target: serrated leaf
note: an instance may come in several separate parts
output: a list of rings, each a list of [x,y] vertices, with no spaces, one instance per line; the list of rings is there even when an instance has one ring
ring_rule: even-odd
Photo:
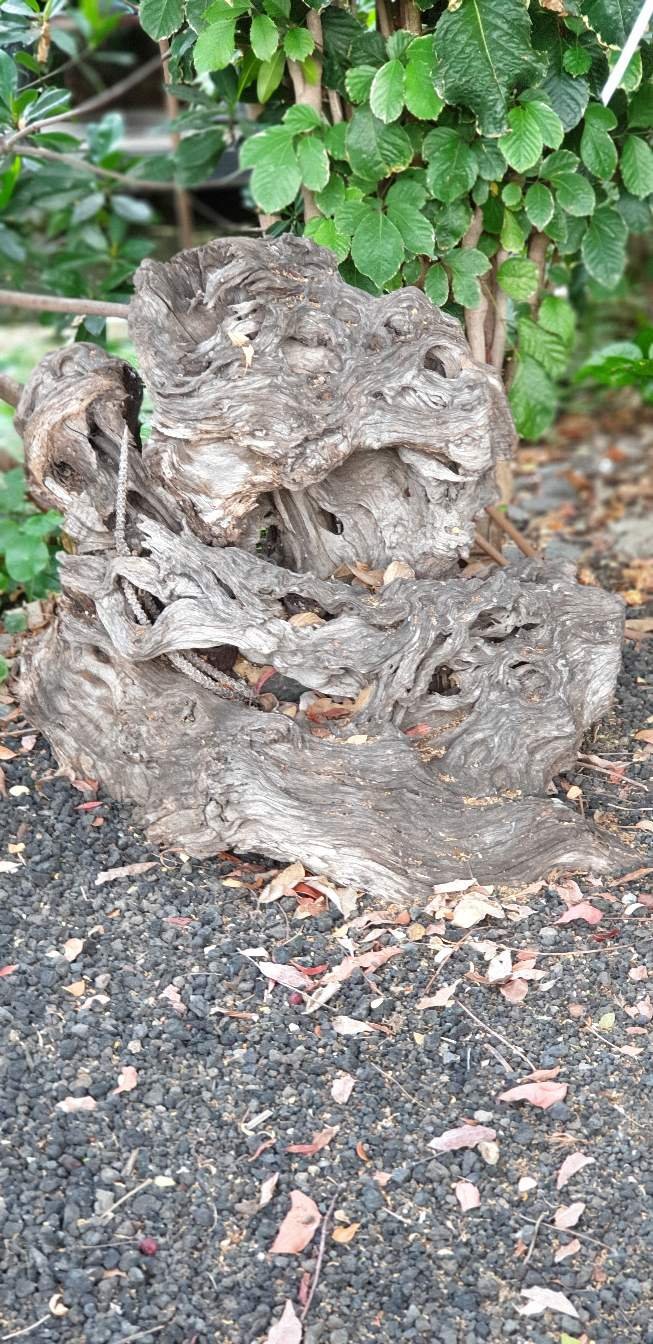
[[[436,48],[438,53],[438,86],[447,103],[469,107],[475,114],[482,134],[499,135],[505,128],[508,95],[516,85],[524,86],[534,81],[543,68],[531,45],[531,23],[526,5],[520,0],[462,0],[456,7],[448,9],[439,19],[435,31]]]
[[[506,206],[510,209],[516,209],[522,204],[522,193],[520,185],[516,182],[509,182],[502,188],[501,195],[501,199]]]
[[[218,19],[199,34],[193,52],[193,58],[197,74],[216,71],[226,68],[230,63],[234,54],[235,28],[236,21],[232,18]]]
[[[626,255],[627,227],[619,212],[612,207],[604,205],[598,207],[594,213],[582,242],[581,250],[582,258],[588,272],[594,279],[607,288],[614,288],[622,276],[625,267]]]
[[[182,0],[141,0],[138,14],[141,27],[155,42],[168,37],[179,29],[183,21],[183,7]]]
[[[596,204],[594,190],[586,178],[576,172],[562,172],[549,177],[556,190],[556,195],[558,203],[566,212],[574,216],[584,217],[591,214]]]
[[[520,357],[528,356],[540,363],[547,373],[554,379],[560,377],[568,364],[568,351],[560,337],[547,329],[539,322],[534,322],[529,316],[520,319],[517,325],[518,347]]]
[[[314,39],[307,29],[299,27],[289,28],[284,39],[284,50],[288,58],[301,63],[313,52],[315,45]]]
[[[255,55],[260,61],[269,61],[277,49],[279,41],[279,32],[273,20],[266,15],[258,15],[252,19],[250,27],[250,44]]]
[[[424,290],[428,297],[435,306],[440,307],[446,303],[449,293],[449,277],[443,266],[437,263],[429,267],[424,280]]]
[[[617,203],[617,207],[623,218],[630,232],[637,234],[648,233],[651,226],[651,206],[647,200],[639,200],[626,192],[621,192]]]
[[[308,135],[303,137],[296,142],[296,154],[303,184],[311,191],[321,191],[326,185],[329,179],[329,158],[323,143],[319,137],[314,135]]]
[[[388,56],[393,59],[399,59],[404,56],[414,39],[412,34],[406,29],[400,28],[392,33],[388,38],[386,42],[386,48]]]
[[[345,76],[345,87],[350,101],[355,104],[360,104],[368,101],[371,87],[376,73],[376,67],[369,65],[362,65],[348,70]]]
[[[415,117],[421,120],[436,121],[444,105],[443,101],[436,91],[431,71],[423,60],[409,58],[405,71],[405,104],[409,112]]]
[[[620,168],[621,176],[625,186],[629,193],[640,200],[653,192],[653,152],[644,139],[633,135],[628,135],[625,140],[620,159]]]
[[[537,265],[526,257],[515,257],[507,260],[498,268],[497,277],[500,286],[509,296],[517,300],[527,300],[536,292],[539,280]]]
[[[344,236],[351,238],[360,224],[372,207],[369,200],[346,200],[337,209],[334,216],[334,220],[337,231]]]
[[[400,60],[394,59],[385,64],[375,73],[370,90],[370,106],[374,115],[386,125],[397,120],[400,115],[404,105],[404,69]]]
[[[388,215],[399,231],[408,252],[418,255],[433,256],[435,240],[433,226],[426,216],[413,205],[400,203],[396,198],[393,204],[388,201],[387,210]]]
[[[389,218],[378,211],[370,209],[358,226],[352,240],[351,251],[355,265],[362,274],[367,276],[380,288],[394,277],[405,256],[403,239],[399,231]]]
[[[542,183],[534,183],[526,192],[524,203],[527,216],[530,222],[536,229],[541,230],[547,225],[553,216],[554,208],[554,199],[548,188]]]
[[[559,337],[566,349],[570,350],[575,340],[576,320],[574,310],[570,303],[563,298],[551,295],[545,295],[541,303],[538,318],[539,325]]]
[[[531,104],[527,104],[512,109],[508,114],[508,122],[510,129],[499,141],[499,146],[504,157],[509,165],[519,172],[524,172],[537,163],[544,147],[544,143],[537,119],[533,113]]]
[[[406,207],[412,207],[417,210],[421,210],[427,199],[427,192],[420,182],[410,178],[401,178],[392,184],[385,198],[386,206],[399,205]]]
[[[285,126],[270,127],[248,139],[242,147],[240,159],[242,167],[253,167],[251,188],[255,201],[262,211],[272,214],[282,209],[293,201],[301,184],[301,175],[291,133]]]
[[[331,156],[335,159],[344,161],[347,157],[346,148],[346,138],[348,123],[344,121],[327,127],[325,134],[325,143]]]
[[[564,139],[564,128],[558,115],[546,102],[537,98],[529,98],[525,104],[530,110],[538,125],[545,145],[553,149],[558,149]]]
[[[628,127],[637,128],[647,129],[653,127],[653,84],[650,80],[636,92],[630,101],[628,109]]]
[[[582,0],[580,8],[587,18],[592,28],[607,45],[623,48],[641,8],[641,0]]]
[[[347,125],[345,142],[348,158],[354,173],[366,180],[375,182],[407,167],[413,156],[413,149],[409,138],[401,127],[384,125],[368,108],[359,108],[354,113],[351,120]]]
[[[585,80],[574,78],[564,72],[553,72],[544,81],[541,87],[554,111],[558,116],[565,131],[569,131],[579,124],[589,100],[589,86]]]
[[[588,52],[580,46],[567,48],[564,52],[562,60],[563,68],[568,74],[574,77],[581,76],[587,73],[591,67],[591,58]]]
[[[284,113],[283,123],[286,128],[294,133],[307,132],[317,129],[325,130],[325,121],[317,110],[305,104],[299,104],[291,107]]]
[[[256,91],[259,102],[265,104],[280,84],[283,77],[285,66],[285,57],[282,50],[278,50],[270,60],[261,63],[257,77]]]
[[[518,357],[517,371],[510,390],[509,399],[518,433],[528,439],[537,439],[550,427],[556,415],[556,394],[554,385],[541,364],[528,356]]]
[[[477,159],[479,175],[488,181],[499,180],[503,177],[505,170],[505,160],[496,141],[488,140],[477,140],[474,145],[474,150]]]
[[[521,252],[526,241],[527,230],[523,228],[517,216],[509,210],[505,208],[503,218],[500,239],[501,245],[505,251],[516,253]]]
[[[598,178],[606,180],[612,177],[617,165],[617,150],[611,137],[606,130],[597,121],[585,118],[580,147],[581,158],[586,167]],[[604,112],[609,109],[599,109]]]
[[[315,195],[315,202],[322,214],[328,216],[333,216],[340,205],[344,203],[345,197],[345,186],[342,178],[336,174],[331,174],[329,181],[325,188]]]
[[[481,300],[481,289],[477,277],[485,273],[490,267],[489,259],[478,249],[472,248],[458,248],[447,253],[443,259],[450,271],[453,294],[456,301],[465,307],[472,309],[478,306]]]
[[[468,192],[474,184],[478,170],[477,160],[470,147],[453,128],[438,128],[428,133],[424,140],[422,150],[423,157],[428,161],[426,180],[429,190],[436,199],[448,204]]]
[[[307,222],[304,233],[318,244],[325,247],[334,252],[340,263],[349,255],[350,245],[350,239],[339,232],[333,219],[315,218]]]

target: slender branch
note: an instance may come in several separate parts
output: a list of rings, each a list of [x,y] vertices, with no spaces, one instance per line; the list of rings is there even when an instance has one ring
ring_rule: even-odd
[[[382,36],[387,39],[393,33],[393,27],[388,8],[387,0],[376,0],[377,27]]]
[[[313,58],[317,71],[317,80],[313,83],[309,83],[305,76],[300,63],[293,60],[287,62],[293,88],[296,104],[310,107],[322,114],[322,64],[323,36],[320,16],[317,11],[310,9],[307,16],[306,26],[315,41],[315,54]],[[306,187],[301,186],[305,221],[318,216],[320,212],[315,203],[313,192]]]
[[[489,364],[501,374],[505,356],[507,333],[508,296],[497,284],[495,288],[494,317],[494,328],[490,352]],[[508,254],[504,249],[500,249],[496,257],[495,276]]]
[[[503,567],[507,565],[507,561],[500,551],[479,532],[481,531],[476,530],[474,536],[475,545],[497,564]]]
[[[190,194],[182,186],[174,184],[174,195],[175,211],[181,249],[190,249],[193,245],[193,214]],[[159,43],[159,47],[163,71],[164,97],[168,115],[171,121],[179,115],[179,103],[176,97],[170,91],[171,78],[168,63],[170,47],[168,39],[164,38]],[[178,132],[171,131],[173,148],[178,148],[181,138]]]
[[[87,160],[80,158],[75,155],[34,146],[28,144],[21,149],[21,157],[63,164],[82,173],[88,173],[102,179],[119,183],[130,191],[169,192],[175,189],[172,181],[162,182],[154,180],[138,179],[116,171],[103,168]]]
[[[416,35],[420,35],[422,31],[421,14],[414,0],[400,0],[400,17],[401,27],[411,33]]]
[[[77,107],[49,118],[44,118],[22,127],[13,135],[0,142],[0,152],[4,153],[11,149],[15,143],[45,128],[49,131],[52,126],[93,112],[120,98],[132,88],[141,82],[157,69],[161,63],[158,55],[109,88],[83,102]]]
[[[327,89],[327,94],[331,116],[333,124],[338,124],[344,120],[344,114],[341,96],[336,90]]]
[[[320,1277],[321,1267],[325,1251],[327,1230],[341,1187],[338,1185],[328,1208],[323,1221],[315,1268],[306,1302],[302,1311],[300,1318],[302,1322],[306,1319]]]
[[[467,337],[473,357],[481,363],[486,363],[485,321],[488,305],[487,296],[481,286],[481,301],[478,307],[474,309],[465,308],[465,325]],[[475,248],[480,238],[483,228],[483,214],[481,208],[477,206],[468,229],[461,242],[461,246],[465,248]]]
[[[529,557],[537,557],[538,552],[531,544],[518,530],[504,512],[494,506],[486,506],[486,512],[494,523],[509,536],[522,552],[525,555]]]
[[[22,391],[22,384],[9,375],[0,371],[0,399],[12,407],[17,407]]]
[[[129,308],[128,304],[82,298],[71,298],[53,295],[43,295],[18,291],[0,289],[0,305],[46,312],[70,313],[76,315],[112,316],[127,319]]]
[[[528,251],[529,258],[536,265],[538,273],[538,284],[530,304],[532,315],[536,318],[541,299],[543,286],[548,245],[548,239],[543,233],[535,232],[532,236]]]

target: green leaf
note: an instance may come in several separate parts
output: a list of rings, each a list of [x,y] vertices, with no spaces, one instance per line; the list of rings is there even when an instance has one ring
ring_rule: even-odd
[[[346,142],[348,123],[344,121],[327,127],[325,134],[325,143],[330,154],[335,159],[343,161],[347,159]]]
[[[424,290],[428,297],[435,306],[440,307],[446,303],[449,293],[449,277],[443,266],[437,263],[429,267],[424,280]]]
[[[527,236],[527,230],[523,228],[517,217],[509,210],[505,208],[500,236],[501,245],[505,251],[516,253],[521,252],[525,244]]]
[[[251,191],[257,204],[265,213],[273,214],[282,209],[293,201],[301,184],[301,175],[294,146],[292,135],[285,126],[272,127],[249,138],[242,146],[240,160],[242,167],[252,167]]]
[[[474,149],[477,158],[479,175],[489,181],[500,181],[505,172],[505,160],[496,141],[486,140],[479,140],[475,142]]]
[[[501,199],[506,206],[511,209],[516,209],[522,204],[522,193],[521,188],[517,182],[508,182],[503,188],[501,194]]]
[[[535,183],[527,189],[525,197],[525,208],[528,219],[535,229],[541,230],[547,225],[553,216],[554,208],[553,196],[547,187],[542,183]]]
[[[490,267],[490,261],[480,250],[473,248],[458,248],[445,254],[443,259],[450,272],[453,294],[456,301],[466,308],[477,308],[481,301],[481,291],[477,277],[487,272]]]
[[[589,360],[584,363],[575,375],[578,382],[590,377],[603,384],[614,387],[635,386],[651,379],[653,375],[653,360],[644,358],[638,345],[633,342],[614,342],[593,353]]]
[[[519,172],[524,172],[535,165],[540,158],[544,145],[538,122],[532,111],[531,105],[527,104],[511,110],[508,115],[509,132],[499,140],[499,146],[504,157],[510,166]]]
[[[580,46],[568,48],[564,51],[562,61],[564,70],[571,76],[581,76],[587,73],[591,67],[591,58],[588,52]]]
[[[4,657],[0,656],[0,683],[7,679],[9,672],[9,665]]]
[[[398,59],[404,56],[414,39],[412,34],[405,29],[398,29],[392,33],[386,42],[386,49],[389,57],[393,59]]]
[[[584,264],[591,277],[608,289],[616,287],[625,267],[626,255],[627,227],[619,212],[610,206],[604,205],[598,207],[594,213],[582,242],[581,252]]]
[[[559,337],[566,349],[571,349],[575,340],[576,322],[574,310],[570,303],[563,298],[551,295],[545,295],[542,300],[539,311],[538,320],[540,326]]]
[[[371,208],[358,226],[352,240],[351,252],[355,264],[359,271],[368,276],[380,289],[396,274],[404,258],[404,243],[400,232],[388,217]]]
[[[296,27],[288,29],[284,41],[284,50],[288,58],[301,63],[313,52],[315,45],[313,37],[305,28]]]
[[[546,95],[551,106],[560,119],[565,131],[573,129],[581,120],[589,99],[590,90],[586,81],[582,79],[575,79],[563,72],[553,72],[544,81],[541,87],[542,92]]]
[[[526,355],[518,358],[517,371],[510,390],[509,399],[518,433],[525,438],[533,440],[538,438],[552,425],[556,412],[556,394],[554,385],[540,363]]]
[[[304,232],[306,236],[311,238],[318,244],[327,248],[336,254],[340,263],[349,255],[350,243],[349,237],[339,233],[333,219],[315,218],[307,222]]]
[[[347,125],[345,142],[348,158],[354,173],[366,180],[375,181],[407,168],[413,157],[413,149],[409,138],[401,127],[387,127],[366,108],[359,108],[354,113],[351,120]]]
[[[435,239],[433,226],[424,214],[412,205],[403,203],[395,198],[392,202],[388,200],[387,211],[388,215],[399,231],[408,252],[418,255],[433,256]]]
[[[330,180],[322,191],[316,194],[315,199],[316,204],[323,215],[332,216],[345,199],[345,186],[342,178],[335,174],[331,174]]]
[[[364,65],[351,68],[345,75],[345,85],[348,97],[352,103],[357,104],[368,102],[371,87],[376,73],[376,67],[369,65]]]
[[[257,15],[252,21],[250,27],[250,44],[255,55],[260,61],[269,61],[277,49],[279,41],[279,34],[276,24],[266,15]]]
[[[288,108],[283,117],[283,122],[287,129],[293,133],[308,132],[318,129],[325,130],[325,122],[321,115],[316,109],[304,104],[298,104]]]
[[[583,176],[573,173],[560,173],[553,182],[556,189],[557,200],[562,209],[571,215],[584,217],[590,215],[596,206],[595,193],[590,183]]]
[[[568,362],[568,351],[558,335],[549,331],[528,317],[519,319],[517,326],[518,348],[520,357],[528,356],[540,363],[547,373],[554,379],[560,377],[565,370]]]
[[[327,152],[321,139],[315,135],[309,135],[301,138],[296,144],[296,153],[303,184],[311,191],[321,191],[327,184],[330,172],[329,159]]]
[[[621,214],[630,232],[637,234],[647,234],[651,226],[651,206],[647,200],[639,200],[626,192],[621,192],[617,203],[617,207]]]
[[[638,90],[630,101],[628,111],[628,127],[647,129],[653,127],[653,82],[649,81]]]
[[[591,27],[607,45],[623,48],[641,8],[641,0],[582,0],[580,8],[589,21]]]
[[[427,199],[427,192],[420,182],[409,178],[401,178],[392,184],[385,197],[386,206],[409,208],[421,210]]]
[[[262,63],[258,72],[256,89],[259,102],[266,103],[280,84],[283,77],[285,66],[285,58],[282,50],[278,50],[271,59]]]
[[[516,85],[523,87],[534,80],[541,71],[539,59],[531,46],[531,23],[526,5],[520,0],[463,0],[455,6],[448,9],[439,19],[434,33],[439,60],[438,71],[439,90],[447,103],[469,107],[476,115],[482,134],[497,135],[505,130],[508,95]]]
[[[18,633],[25,631],[27,627],[27,617],[26,612],[20,609],[5,610],[2,616],[2,623],[6,631],[11,634]]]
[[[472,212],[468,202],[460,199],[455,202],[440,208],[433,218],[438,244],[441,251],[446,252],[454,248],[466,232],[471,221]]]
[[[500,286],[509,296],[517,300],[526,300],[536,293],[539,279],[538,269],[535,263],[524,257],[515,257],[507,260],[498,268],[497,277]]]
[[[140,23],[145,32],[155,41],[169,37],[181,27],[183,20],[183,7],[182,0],[141,0],[139,11],[139,17]]]
[[[10,106],[13,97],[16,91],[18,78],[18,71],[16,66],[10,55],[5,50],[0,50],[0,100],[6,107]]]
[[[42,540],[22,534],[6,548],[4,561],[6,570],[10,577],[21,583],[27,582],[47,567],[50,558],[48,547]]]
[[[555,149],[559,148],[564,137],[564,128],[559,116],[549,105],[540,99],[529,97],[526,102],[526,94],[522,98],[538,125],[544,144],[549,147]]]
[[[120,218],[133,223],[147,223],[151,221],[153,213],[149,203],[131,196],[118,194],[111,197],[111,204],[114,211]]]
[[[230,63],[234,54],[235,32],[235,18],[223,18],[213,23],[199,34],[193,53],[195,69],[198,74],[212,72],[226,68]]]
[[[581,159],[590,172],[604,181],[612,177],[617,165],[617,151],[613,141],[606,128],[610,121],[614,124],[615,119],[609,109],[593,105],[587,109],[580,146]],[[607,113],[608,117],[603,121],[596,113]]]
[[[470,190],[476,179],[478,170],[476,158],[469,146],[453,128],[438,127],[428,133],[424,140],[422,150],[423,156],[428,162],[426,179],[428,188],[436,199],[446,203],[450,203]]]
[[[394,59],[383,65],[375,74],[370,91],[370,106],[373,113],[379,120],[386,124],[396,121],[400,115],[404,105],[404,69],[400,60]]]
[[[369,198],[365,200],[346,200],[336,210],[334,220],[337,231],[344,236],[351,238],[361,222],[366,216],[371,208]]]
[[[620,162],[620,168],[621,176],[625,186],[629,193],[640,200],[653,192],[653,152],[644,139],[633,135],[628,135],[623,146]]]
[[[428,36],[416,38],[412,43],[408,51],[408,60],[405,72],[405,105],[412,115],[418,119],[436,121],[444,105],[435,89],[434,78],[437,63],[433,37],[430,33]]]

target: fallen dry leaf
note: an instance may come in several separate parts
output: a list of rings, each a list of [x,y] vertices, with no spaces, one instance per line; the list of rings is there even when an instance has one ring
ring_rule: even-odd
[[[118,1086],[113,1091],[112,1095],[130,1091],[134,1089],[137,1085],[138,1079],[138,1073],[134,1066],[126,1065],[121,1070],[118,1077]]]
[[[488,964],[486,973],[487,979],[490,984],[494,984],[505,980],[511,975],[512,969],[512,957],[509,948],[503,948],[496,955],[492,956]]]
[[[496,1131],[492,1128],[482,1125],[465,1124],[465,1125],[446,1131],[429,1142],[428,1147],[440,1152],[452,1151],[463,1148],[472,1148],[478,1146],[481,1142],[492,1141],[496,1140]]]
[[[499,1100],[509,1102],[525,1101],[539,1108],[546,1109],[564,1099],[569,1086],[565,1083],[546,1081],[544,1082],[524,1083],[507,1090],[499,1095]]]
[[[0,873],[14,873],[18,871],[21,865],[17,862],[9,860],[0,860]]]
[[[311,1156],[327,1146],[335,1136],[339,1129],[339,1125],[334,1126],[330,1126],[321,1131],[315,1133],[311,1142],[291,1144],[286,1147],[286,1152],[306,1155]]]
[[[13,974],[18,968],[18,964],[8,964],[0,968],[0,978],[7,977]]]
[[[457,980],[447,985],[443,986],[433,995],[420,998],[417,1002],[416,1006],[418,1010],[426,1010],[432,1008],[445,1006],[451,1002],[460,981]]]
[[[355,1078],[349,1073],[344,1072],[338,1074],[334,1080],[331,1087],[331,1095],[334,1101],[341,1105],[346,1104],[350,1097],[356,1082]]]
[[[273,1196],[274,1191],[278,1182],[280,1173],[277,1171],[263,1181],[261,1185],[259,1196],[259,1208],[262,1209],[269,1203]]]
[[[511,1003],[516,1004],[522,1002],[528,994],[528,985],[526,979],[519,977],[510,979],[506,983],[499,986],[499,991],[504,998]]]
[[[308,1246],[321,1222],[321,1217],[318,1207],[312,1199],[299,1190],[290,1191],[291,1208],[280,1225],[275,1239],[270,1249],[272,1254],[299,1254]]]
[[[572,1153],[564,1160],[555,1183],[557,1189],[562,1189],[576,1172],[582,1171],[583,1167],[588,1167],[594,1161],[594,1157],[587,1157],[585,1153]]]
[[[333,1230],[332,1239],[339,1244],[349,1244],[355,1237],[360,1227],[360,1223],[355,1222],[343,1227],[337,1227]]]
[[[67,986],[62,986],[64,991],[74,997],[80,997],[85,993],[86,983],[84,979],[81,979]]]
[[[576,1254],[581,1248],[580,1240],[574,1239],[569,1242],[558,1247],[554,1255],[554,1262],[558,1263],[572,1255]]]
[[[374,1031],[374,1027],[365,1021],[351,1018],[347,1016],[337,1016],[332,1019],[332,1027],[337,1033],[345,1035],[355,1035]]]
[[[259,898],[261,904],[266,904],[277,900],[288,894],[292,890],[296,883],[301,881],[306,876],[304,866],[299,863],[294,863],[280,871],[263,890]]]
[[[81,1112],[93,1111],[96,1107],[96,1101],[91,1095],[87,1095],[80,1097],[74,1097],[70,1096],[55,1104],[57,1109],[69,1114],[73,1114]]]
[[[653,743],[653,729],[642,729],[634,734],[635,739],[643,741],[647,743]]]
[[[591,925],[596,925],[603,919],[603,912],[593,906],[589,902],[581,901],[570,906],[555,922],[557,924],[566,924],[575,920],[582,920]]]
[[[1,744],[0,745],[0,760],[9,761],[15,758],[18,754],[9,748]]]
[[[523,1081],[543,1082],[557,1077],[560,1072],[562,1066],[558,1065],[547,1069],[537,1069],[524,1077]]]
[[[271,1327],[264,1344],[301,1344],[303,1328],[302,1324],[296,1313],[291,1300],[287,1300],[281,1318]]]
[[[459,1180],[454,1187],[454,1191],[457,1199],[463,1212],[479,1207],[481,1202],[479,1189],[474,1183],[464,1180]]]
[[[464,894],[455,906],[451,923],[457,928],[469,929],[479,923],[487,917],[502,918],[504,913],[502,905],[492,901],[480,890]]]
[[[648,968],[644,965],[631,968],[628,972],[628,977],[634,981],[642,981],[648,979]]]
[[[98,874],[95,880],[95,885],[100,886],[121,878],[135,876],[147,871],[159,865],[157,860],[139,862],[102,871]]]
[[[84,945],[84,940],[79,938],[69,938],[64,944],[64,956],[67,961],[71,962],[75,960],[78,955],[82,952]]]
[[[304,990],[312,988],[312,981],[304,972],[291,965],[269,961],[254,962],[262,974],[266,977],[287,988],[294,990]]]
[[[373,1176],[373,1180],[383,1188],[388,1184],[392,1177],[392,1173],[379,1170],[374,1172]]]
[[[526,1176],[519,1179],[517,1187],[519,1193],[522,1194],[527,1193],[538,1185],[535,1178],[528,1176]]]
[[[549,1310],[577,1318],[578,1312],[568,1298],[563,1294],[541,1286],[535,1286],[521,1290],[522,1296],[528,1298],[528,1302],[524,1306],[516,1308],[520,1315],[534,1315]]]
[[[566,1206],[561,1206],[555,1211],[553,1220],[556,1228],[566,1230],[575,1226],[584,1212],[586,1206],[584,1202],[580,1201]]]

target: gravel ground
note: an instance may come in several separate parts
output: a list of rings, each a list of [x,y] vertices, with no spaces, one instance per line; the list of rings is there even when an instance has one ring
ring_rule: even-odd
[[[5,1041],[0,1066],[0,1338],[104,1344],[152,1338],[171,1344],[261,1344],[289,1298],[299,1314],[318,1271],[302,1344],[364,1344],[368,1341],[467,1344],[507,1339],[526,1344],[653,1342],[650,1307],[653,1285],[650,1020],[653,973],[653,861],[641,856],[651,834],[635,825],[653,817],[653,798],[645,790],[647,745],[633,738],[651,713],[652,641],[627,644],[617,704],[587,750],[610,761],[628,761],[626,781],[585,767],[561,786],[581,789],[580,805],[633,844],[633,878],[616,881],[578,879],[584,898],[603,914],[600,923],[555,924],[575,894],[568,885],[492,895],[506,911],[465,931],[450,919],[457,897],[443,898],[447,917],[397,908],[397,925],[348,929],[356,953],[395,947],[400,953],[372,972],[357,967],[330,1002],[306,1015],[303,995],[268,980],[243,949],[277,963],[332,968],[348,954],[337,909],[299,919],[296,896],[261,905],[259,868],[154,853],[132,825],[129,810],[55,776],[48,750],[4,706],[6,796],[0,799],[0,1027]],[[293,1190],[313,1199],[326,1220],[305,1249],[293,1254],[270,1253]],[[506,948],[532,949],[542,978],[529,980],[527,998],[513,1003],[488,978],[489,958]],[[542,1068],[569,1090],[547,1109],[498,1098]],[[496,1144],[442,1153],[429,1147],[430,1140],[467,1122],[496,1130]],[[563,1293],[570,1308],[523,1316],[524,1288]],[[96,886],[100,871],[150,860],[150,870]],[[556,1180],[563,1160],[578,1152],[592,1160],[560,1189]],[[335,1101],[331,1087],[342,1072],[355,1081],[348,1101]],[[450,1002],[420,1009],[419,1000],[457,982]],[[288,1152],[288,1145],[309,1144],[316,1133],[331,1141],[314,1153]],[[353,1037],[337,1031],[342,1016],[371,1029]],[[472,1185],[481,1206],[463,1212],[459,1201]],[[268,1204],[259,1208],[262,1184],[279,1173]],[[89,1109],[69,1112],[71,1097]],[[361,896],[355,914],[372,909]]]

